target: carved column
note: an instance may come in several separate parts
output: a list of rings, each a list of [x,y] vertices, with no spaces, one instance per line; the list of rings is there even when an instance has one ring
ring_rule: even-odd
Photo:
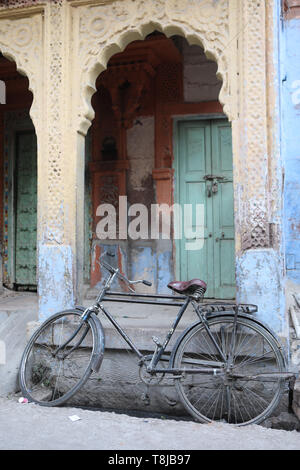
[[[276,126],[278,108],[274,102],[271,120],[269,110],[271,91],[276,85],[271,65],[267,65],[266,57],[275,57],[274,44],[268,43],[267,38],[274,33],[273,21],[275,4],[271,1],[259,0],[255,2],[250,1],[240,2],[240,29],[243,33],[238,41],[239,48],[240,82],[241,98],[239,104],[239,119],[233,123],[234,141],[239,144],[235,148],[235,179],[236,235],[236,263],[237,297],[239,301],[258,304],[260,317],[273,327],[278,332],[282,331],[284,317],[282,296],[283,290],[282,280],[283,274],[280,250],[276,241],[273,221],[276,217],[274,204],[278,204],[277,197],[272,199],[272,172],[276,166],[274,162],[278,156],[273,149],[277,131]]]
[[[242,210],[240,216],[241,247],[242,251],[252,248],[264,248],[270,246],[269,231],[268,169],[267,126],[266,81],[266,69],[265,2],[261,0],[257,2],[243,2],[243,21],[242,25],[244,32],[241,44],[242,76],[244,80],[243,100],[240,104],[240,123],[241,135],[240,158],[240,175],[243,182]]]
[[[71,118],[70,103],[70,79],[68,67],[69,49],[70,48],[67,10],[68,6],[63,0],[58,0],[54,2],[48,2],[45,6],[45,37],[44,90],[43,151],[42,155],[43,159],[39,174],[41,178],[39,185],[41,196],[39,208],[38,267],[39,310],[41,320],[55,312],[74,305],[77,295],[80,290],[80,280],[83,270],[83,215],[84,193],[84,137],[71,132],[70,125]]]

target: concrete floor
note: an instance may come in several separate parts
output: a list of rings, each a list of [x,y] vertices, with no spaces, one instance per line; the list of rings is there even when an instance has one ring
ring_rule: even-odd
[[[0,399],[0,449],[10,450],[23,449],[47,449],[125,450],[221,450],[300,450],[300,433],[293,431],[286,431],[270,429],[255,425],[243,427],[236,427],[225,424],[201,424],[190,421],[180,421],[161,419],[132,417],[124,414],[119,414],[97,411],[84,410],[79,408],[51,408],[43,407],[33,404],[20,404],[16,399]],[[80,420],[72,422],[68,417],[78,415]]]

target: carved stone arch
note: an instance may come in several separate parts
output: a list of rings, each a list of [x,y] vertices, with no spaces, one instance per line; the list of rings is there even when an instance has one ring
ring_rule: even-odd
[[[30,110],[30,114],[36,130],[39,126],[40,121],[39,112],[39,106],[41,94],[40,87],[42,84],[41,70],[42,46],[42,17],[38,14],[31,16],[21,17],[20,13],[14,17],[14,12],[11,10],[9,19],[4,14],[0,14],[0,52],[8,59],[15,62],[18,72],[28,78],[29,84],[29,89],[33,95],[33,102]]]
[[[126,11],[122,1],[92,6],[87,5],[74,8],[74,24],[77,20],[77,30],[73,28],[74,40],[79,32],[78,50],[74,50],[75,56],[76,69],[80,74],[77,109],[75,126],[79,132],[86,134],[94,115],[91,103],[91,99],[96,90],[95,83],[98,76],[106,67],[109,60],[115,53],[122,52],[129,43],[135,40],[142,40],[149,34],[155,30],[161,31],[168,37],[176,34],[185,37],[189,44],[200,45],[208,58],[214,60],[218,65],[217,75],[222,81],[222,87],[220,92],[219,99],[229,120],[234,119],[235,113],[233,108],[230,90],[235,89],[229,82],[235,74],[229,72],[235,62],[232,58],[233,47],[228,47],[230,40],[229,26],[230,4],[227,0],[221,0],[216,3],[212,0],[204,0],[200,3],[188,0],[156,0],[149,2],[131,0],[126,3]]]

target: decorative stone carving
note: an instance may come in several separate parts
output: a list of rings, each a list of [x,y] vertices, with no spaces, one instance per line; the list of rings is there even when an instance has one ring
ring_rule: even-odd
[[[183,93],[182,78],[182,63],[162,63],[159,67],[158,73],[159,77],[159,83],[158,98],[163,102],[181,102]]]
[[[30,6],[34,6],[45,3],[45,0],[2,0],[0,7],[0,10],[9,9],[26,7]]]
[[[130,0],[125,2],[119,0],[108,4],[78,6],[76,10],[79,31],[73,30],[74,40],[79,35],[79,46],[76,70],[81,70],[80,85],[81,89],[80,93],[81,99],[75,111],[79,121],[75,124],[84,134],[89,126],[93,113],[90,103],[91,97],[95,90],[93,87],[99,71],[104,69],[111,55],[122,50],[131,40],[142,39],[149,33],[153,31],[153,25],[168,35],[180,34],[193,42],[202,45],[207,55],[218,62],[218,75],[224,83],[219,97],[230,120],[235,116],[231,104],[229,74],[230,64],[227,56],[224,52],[229,44],[228,18],[229,12],[229,0],[204,0],[200,2],[193,0],[154,0],[149,2]]]
[[[265,60],[266,50],[265,25],[265,3],[261,0],[256,2],[243,2],[243,25],[245,25],[243,37],[242,60],[243,68],[242,73],[246,80],[243,94],[241,127],[242,151],[238,157],[243,161],[239,162],[243,177],[243,199],[245,205],[241,221],[242,243],[242,249],[269,247],[269,229],[268,168],[267,123],[266,83],[266,64]]]
[[[64,55],[62,37],[63,39],[63,25],[62,8],[63,0],[58,0],[48,5],[49,37],[48,51],[49,71],[47,88],[48,92],[47,143],[48,165],[47,190],[47,207],[48,209],[47,218],[43,219],[43,233],[48,243],[64,243],[64,188],[63,131],[64,127],[63,118],[63,105],[64,101],[63,94],[64,89],[63,78],[63,57]]]
[[[36,128],[39,126],[39,104],[41,97],[40,89],[41,83],[41,72],[43,39],[42,26],[42,19],[41,15],[35,14],[29,17],[15,16],[11,11],[11,18],[2,17],[2,11],[0,7],[0,50],[3,55],[9,59],[15,61],[18,71],[28,77],[29,81],[29,88],[32,92],[34,97],[30,113]]]
[[[112,102],[112,106],[118,125],[127,129],[131,127],[137,109],[141,104],[142,99],[149,88],[150,80],[155,73],[154,69],[150,63],[146,62],[133,61],[131,64],[122,64],[110,67],[101,74],[99,81],[104,87],[110,91]],[[124,87],[126,83],[131,86]]]
[[[100,190],[99,200],[100,200],[102,204],[112,204],[116,209],[118,208],[119,196],[119,190],[118,179],[116,175],[109,176],[105,176],[103,175],[100,179],[99,192]]]

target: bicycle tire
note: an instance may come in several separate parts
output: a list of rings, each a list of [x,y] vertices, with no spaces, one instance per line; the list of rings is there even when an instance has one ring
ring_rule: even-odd
[[[97,332],[92,321],[81,322],[82,312],[74,310],[67,310],[57,313],[50,317],[34,332],[27,345],[22,356],[19,371],[19,382],[22,393],[28,400],[43,406],[59,406],[68,400],[85,384],[92,372],[92,363],[95,352],[96,338]],[[65,343],[79,327],[82,323],[81,328],[70,343],[63,348],[54,359],[53,355],[57,348]],[[80,345],[76,347],[80,339],[86,333]],[[55,368],[55,364],[59,364],[58,372]],[[75,364],[75,368],[73,368],[72,360]],[[67,357],[62,357],[67,353]],[[61,372],[61,377],[57,375]],[[55,386],[53,391],[54,382]]]
[[[283,378],[273,379],[274,385],[273,390],[270,384],[272,381],[251,380],[247,381],[238,379],[233,380],[231,386],[228,378],[224,379],[225,375],[192,374],[183,372],[174,382],[181,401],[186,410],[198,421],[204,423],[216,421],[226,422],[240,426],[251,424],[258,424],[268,417],[277,406],[282,396],[284,388],[284,382]],[[233,373],[245,373],[247,362],[251,378],[263,370],[265,374],[285,371],[285,360],[276,340],[265,328],[248,318],[238,317]],[[203,324],[199,322],[179,338],[174,354],[173,368],[180,369],[194,368],[197,359],[208,361],[207,367],[213,368],[213,365],[209,366],[209,362],[220,361],[221,357],[209,336]],[[206,320],[215,340],[227,358],[231,341],[234,315],[217,315]],[[251,343],[256,337],[257,345]],[[246,388],[249,395],[246,399]]]

